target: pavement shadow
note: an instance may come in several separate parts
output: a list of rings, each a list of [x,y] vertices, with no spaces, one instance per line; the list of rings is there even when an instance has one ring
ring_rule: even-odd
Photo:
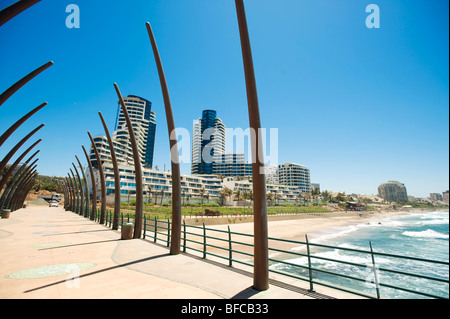
[[[125,267],[139,263],[148,261],[160,258],[171,256],[168,252],[167,254],[163,254],[150,257],[132,261],[118,265],[102,269],[81,275],[77,278],[82,278],[99,274],[105,272],[120,268]],[[28,293],[43,289],[63,283],[67,281],[67,279],[66,279],[55,282],[42,286],[28,290],[24,291],[24,293]]]

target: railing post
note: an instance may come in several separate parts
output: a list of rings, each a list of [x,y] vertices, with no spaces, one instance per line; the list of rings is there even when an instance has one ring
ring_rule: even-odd
[[[374,276],[374,281],[376,289],[377,297],[377,299],[380,299],[380,292],[378,280],[376,270],[376,266],[373,251],[371,241],[369,241],[370,251],[371,253],[372,265]]]
[[[305,234],[306,241],[307,247],[308,264],[309,276],[310,289],[308,290],[311,292],[315,292],[314,287],[313,289],[312,272],[311,266],[312,268],[311,261],[310,248],[308,238],[309,237]]]
[[[146,235],[146,215],[144,215],[144,224],[143,235],[143,239],[145,239]]]
[[[154,241],[156,244],[157,238],[157,219],[155,215],[154,222],[155,220],[155,224],[154,228],[155,227],[154,229],[155,233],[154,237]]]
[[[206,259],[206,230],[204,222],[203,225],[203,259]]]
[[[170,245],[170,219],[168,219],[167,222],[167,246],[168,248]]]
[[[183,220],[183,252],[186,252],[186,227],[185,220]]]
[[[232,264],[232,246],[231,237],[231,233],[229,225],[228,226],[228,231],[229,247],[229,265],[231,268]]]

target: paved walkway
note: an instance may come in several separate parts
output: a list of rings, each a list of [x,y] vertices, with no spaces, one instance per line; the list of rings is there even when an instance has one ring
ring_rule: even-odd
[[[11,213],[10,219],[0,219],[0,299],[29,299],[36,298],[59,299],[125,298],[140,299],[226,299],[234,298],[245,299],[303,299],[336,297],[343,298],[356,298],[327,288],[314,294],[308,293],[304,282],[302,287],[292,280],[282,283],[272,280],[268,291],[258,292],[251,288],[253,280],[251,273],[187,254],[173,256],[168,254],[168,248],[139,239],[127,240],[120,240],[120,233],[112,230],[73,213],[64,211],[61,207],[34,206]]]

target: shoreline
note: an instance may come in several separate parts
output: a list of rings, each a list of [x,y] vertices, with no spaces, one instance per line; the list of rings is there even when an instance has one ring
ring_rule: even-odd
[[[437,211],[449,211],[447,210],[433,210],[413,209],[406,211],[382,211],[372,212],[361,217],[354,212],[348,213],[341,213],[335,215],[321,216],[317,215],[301,216],[283,216],[284,220],[269,220],[268,225],[269,247],[289,251],[300,251],[306,246],[299,243],[292,243],[272,240],[269,238],[283,239],[301,242],[305,242],[305,235],[308,235],[308,241],[316,243],[326,236],[333,236],[352,231],[352,227],[357,227],[362,224],[383,222],[383,219],[395,216],[418,214]],[[253,222],[225,225],[208,225],[207,228],[227,231],[229,226],[231,233],[253,234]],[[249,244],[253,244],[253,237],[233,235],[236,239],[233,240]],[[244,251],[249,253],[253,253],[252,248],[244,245],[234,244],[233,249]],[[269,258],[279,254],[275,251],[269,251]]]

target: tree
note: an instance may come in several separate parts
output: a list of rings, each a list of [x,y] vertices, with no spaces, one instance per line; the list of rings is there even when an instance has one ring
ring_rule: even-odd
[[[342,202],[346,200],[346,196],[345,193],[339,192],[335,198],[338,202]]]
[[[199,192],[200,192],[201,200],[201,204],[203,204],[204,199],[204,195],[206,191],[204,187],[202,187]]]
[[[269,193],[266,194],[266,198],[269,203],[273,203],[272,202],[274,198],[273,194],[274,196],[274,194],[269,192]]]
[[[164,198],[164,189],[161,189],[161,193],[160,191],[161,195],[161,200],[160,204],[161,206]]]
[[[238,188],[234,193],[235,197],[236,195],[236,200],[239,201],[242,199],[242,191]]]
[[[155,193],[155,205],[157,205],[158,192],[157,188],[154,193]]]
[[[224,186],[220,192],[220,196],[222,200],[222,205],[224,205],[224,201],[226,197],[229,197],[233,195],[233,191],[230,189]]]
[[[332,197],[331,191],[330,193],[328,190],[326,190],[322,192],[322,197],[324,202],[327,203],[331,201]]]

